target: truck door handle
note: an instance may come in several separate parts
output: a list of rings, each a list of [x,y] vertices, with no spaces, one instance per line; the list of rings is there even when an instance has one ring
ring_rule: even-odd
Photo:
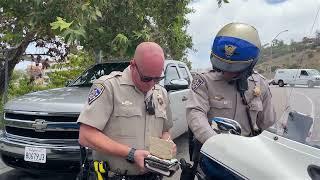
[[[183,96],[182,101],[185,101],[189,99],[185,96]]]

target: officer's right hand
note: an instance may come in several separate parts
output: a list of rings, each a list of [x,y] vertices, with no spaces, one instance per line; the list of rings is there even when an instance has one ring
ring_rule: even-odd
[[[149,151],[141,150],[136,150],[134,156],[135,163],[139,168],[141,172],[141,173],[145,173],[146,171],[145,167],[144,166],[144,158],[148,156],[149,154],[150,156],[150,152]]]

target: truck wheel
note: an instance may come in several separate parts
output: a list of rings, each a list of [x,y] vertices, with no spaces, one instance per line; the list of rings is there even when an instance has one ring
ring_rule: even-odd
[[[283,87],[284,86],[284,82],[281,80],[279,80],[278,83],[279,87]]]
[[[307,86],[308,84],[309,89],[310,88],[314,87],[314,85],[312,81],[308,81]]]

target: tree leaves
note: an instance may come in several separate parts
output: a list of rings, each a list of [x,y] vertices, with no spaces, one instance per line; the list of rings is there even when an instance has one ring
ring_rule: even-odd
[[[222,6],[222,3],[229,3],[229,0],[217,0],[219,8],[220,7]]]
[[[124,34],[120,33],[113,39],[112,43],[113,51],[117,51],[119,56],[122,57],[125,55],[126,51],[130,44],[130,42],[128,38]]]
[[[102,15],[101,11],[97,8],[96,9],[96,15],[101,18],[102,16]]]
[[[63,31],[64,29],[68,29],[71,25],[73,22],[73,21],[69,23],[68,23],[63,19],[61,17],[57,17],[57,20],[54,22],[50,23],[51,29],[55,30],[59,28],[60,28],[60,31]]]

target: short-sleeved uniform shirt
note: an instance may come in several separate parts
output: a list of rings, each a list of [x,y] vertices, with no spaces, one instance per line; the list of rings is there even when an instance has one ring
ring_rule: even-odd
[[[215,134],[211,126],[209,125],[208,120],[215,117],[224,117],[236,120],[242,127],[242,136],[248,136],[251,131],[247,114],[246,113],[246,105],[243,104],[240,94],[237,90],[235,84],[231,84],[223,79],[222,73],[211,71],[209,72],[196,75],[192,83],[187,104],[187,118],[188,124],[197,139],[202,143]],[[257,73],[253,73],[251,77],[248,78],[248,89],[245,93],[245,96],[249,105],[251,119],[255,130],[264,130],[270,127],[274,123],[276,118],[274,108],[271,102],[271,93],[268,85],[264,78]]]
[[[99,130],[114,141],[124,144],[137,149],[142,149],[149,150],[149,141],[150,137],[161,137],[163,132],[167,132],[172,126],[171,112],[169,107],[169,103],[166,90],[161,86],[157,84],[145,95],[135,87],[132,81],[131,76],[130,66],[122,72],[113,72],[109,75],[103,76],[97,80],[95,80],[88,96],[88,101],[85,105],[83,110],[78,118],[78,122],[97,128]],[[102,153],[94,150],[93,153],[93,159],[100,160],[105,160],[110,164],[111,171],[123,174],[127,171],[127,175],[135,175],[139,174],[138,168],[133,164],[128,163],[124,158]],[[154,115],[149,115],[146,111],[146,107],[145,102],[149,102],[151,97],[156,111]]]

